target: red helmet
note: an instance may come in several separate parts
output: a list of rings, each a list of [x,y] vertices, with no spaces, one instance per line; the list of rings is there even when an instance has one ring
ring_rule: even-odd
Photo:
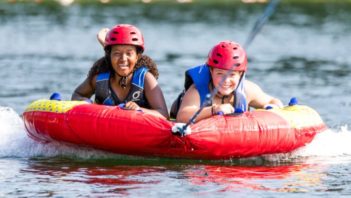
[[[140,30],[134,26],[133,25],[125,24],[121,24],[114,26],[107,34],[105,38],[105,47],[112,46],[110,45],[125,44],[134,45],[141,48],[142,51],[144,51],[144,39],[142,34]]]
[[[226,70],[243,71],[245,72],[247,69],[247,58],[245,50],[237,43],[230,41],[222,41],[216,45],[212,48],[208,55],[208,59],[206,64],[211,67],[213,67]]]

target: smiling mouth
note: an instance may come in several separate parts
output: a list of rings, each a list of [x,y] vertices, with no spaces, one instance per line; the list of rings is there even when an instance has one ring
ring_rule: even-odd
[[[129,68],[129,65],[123,64],[122,64],[117,65],[121,68]]]
[[[225,89],[231,88],[233,86],[229,85],[222,85],[221,87]]]

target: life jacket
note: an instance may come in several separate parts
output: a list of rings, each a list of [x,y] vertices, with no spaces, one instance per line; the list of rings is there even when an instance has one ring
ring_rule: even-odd
[[[211,93],[209,88],[209,84],[211,81],[211,76],[209,67],[205,63],[204,65],[196,66],[191,68],[186,71],[185,76],[185,80],[184,89],[173,104],[170,113],[172,118],[175,118],[179,110],[182,101],[182,97],[184,96],[186,90],[188,90],[191,85],[194,84],[200,96],[200,102],[201,106],[207,99],[207,95]],[[233,92],[234,98],[233,106],[238,113],[247,111],[247,105],[246,96],[244,90],[245,72],[241,78],[237,87]],[[212,101],[208,102],[210,103],[204,104],[207,106],[212,106]]]
[[[120,101],[115,92],[113,91],[109,82],[110,80],[110,72],[102,73],[98,74],[96,79],[95,98],[95,102],[98,104],[102,104],[112,106],[117,105],[131,101],[135,102],[137,104],[141,107],[150,108],[150,106],[144,94],[144,82],[145,76],[148,70],[144,65],[133,72],[133,73],[130,91],[129,92],[124,100]]]

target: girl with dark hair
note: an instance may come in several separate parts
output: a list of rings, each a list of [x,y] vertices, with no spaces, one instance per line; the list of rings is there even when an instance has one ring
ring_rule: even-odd
[[[118,24],[110,30],[106,29],[102,29],[98,34],[98,40],[104,46],[105,56],[96,61],[90,70],[87,77],[75,90],[72,96],[72,100],[85,100],[90,101],[90,97],[95,94],[95,103],[107,105],[119,105],[123,104],[123,108],[130,110],[142,110],[143,112],[168,118],[168,111],[163,94],[157,82],[158,74],[157,66],[152,59],[147,56],[142,54],[144,50],[144,41],[143,36],[139,29],[134,26],[126,24]]]

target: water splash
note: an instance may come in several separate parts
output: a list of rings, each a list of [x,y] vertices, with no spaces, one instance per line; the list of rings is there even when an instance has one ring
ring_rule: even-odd
[[[311,143],[305,147],[300,150],[296,152],[296,155],[303,156],[335,157],[340,156],[351,156],[351,132],[346,125],[340,127],[340,129],[329,129],[317,135]]]
[[[284,154],[279,154],[267,155],[262,158],[267,161],[275,163],[296,162],[301,162],[311,164],[330,164],[351,163],[351,132],[346,124],[336,129],[328,129],[316,135],[312,142],[290,153]]]
[[[22,119],[12,108],[0,106],[0,158],[13,157],[51,157],[60,156],[77,157],[85,159],[96,158],[103,158],[110,157],[116,155],[110,153],[89,148],[79,147],[74,145],[70,145],[57,142],[42,144],[34,141],[27,136],[25,127]]]
[[[305,158],[305,163],[314,164],[347,164],[351,163],[351,131],[349,130],[347,125],[343,125],[336,129],[329,129],[317,135],[311,143],[304,147],[299,149],[293,153],[295,158]]]
[[[0,157],[4,157],[23,156],[27,151],[27,146],[32,141],[28,138],[26,136],[24,125],[22,120],[18,114],[11,108],[7,107],[0,107],[0,137],[1,135],[0,144]]]

